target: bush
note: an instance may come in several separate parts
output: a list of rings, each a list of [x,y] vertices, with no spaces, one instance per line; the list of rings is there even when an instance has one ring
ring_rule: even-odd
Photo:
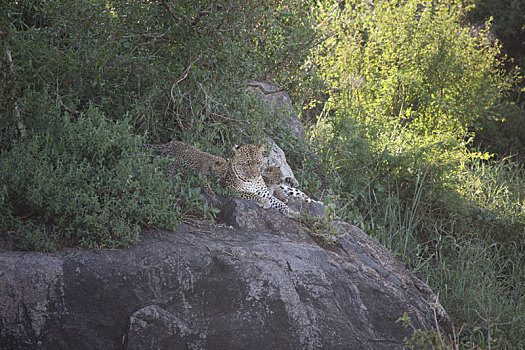
[[[506,93],[517,81],[514,73],[506,74],[499,44],[487,40],[487,31],[473,37],[468,28],[461,25],[466,13],[459,3],[427,1],[387,1],[319,2],[317,29],[323,40],[303,67],[313,74],[302,89],[318,88],[317,92],[305,92],[310,96],[319,96],[324,108],[311,128],[310,135],[330,178],[332,194],[340,200],[337,215],[363,229],[390,249],[410,268],[433,287],[459,329],[466,323],[460,341],[484,346],[497,344],[519,348],[523,345],[519,335],[524,330],[517,318],[523,311],[522,288],[513,288],[523,282],[523,234],[525,223],[523,215],[523,172],[513,163],[492,161],[490,154],[469,148],[475,131],[506,118],[514,124],[514,131],[519,130],[520,110],[507,111],[505,105]],[[517,137],[507,143],[519,144]],[[493,338],[486,337],[489,327]]]
[[[254,142],[263,128],[261,119],[253,105],[253,100],[245,91],[246,80],[263,77],[265,70],[281,71],[279,64],[298,65],[295,55],[304,57],[308,50],[308,16],[300,16],[309,9],[300,3],[269,4],[258,1],[174,1],[149,2],[68,0],[64,1],[42,1],[1,4],[2,15],[0,24],[13,53],[14,74],[9,74],[3,65],[6,84],[0,84],[0,95],[5,97],[0,104],[0,109],[12,114],[14,100],[18,99],[24,112],[28,128],[39,127],[32,118],[39,116],[31,107],[31,92],[39,92],[51,86],[56,99],[70,110],[84,111],[90,103],[97,106],[109,119],[118,120],[127,114],[135,129],[157,143],[179,138],[212,149],[225,143],[240,143],[240,135],[254,135]],[[5,117],[0,123],[13,120]]]
[[[475,142],[479,147],[497,155],[501,158],[511,155],[519,162],[525,165],[525,111],[524,106],[519,107],[510,101],[496,111],[497,119],[482,120],[475,130]]]
[[[85,114],[74,116],[67,113],[61,114],[58,108],[46,115],[49,129],[33,133],[1,154],[1,167],[8,170],[3,174],[0,188],[4,188],[2,216],[11,216],[10,225],[19,246],[25,249],[52,249],[52,243],[66,243],[77,242],[84,247],[125,247],[138,241],[142,227],[155,226],[174,229],[180,221],[180,209],[177,202],[178,184],[167,180],[158,170],[164,163],[141,153],[142,138],[132,135],[128,120],[113,124],[96,108],[90,107]],[[30,229],[31,224],[37,231]]]
[[[500,70],[503,63],[499,45],[486,45],[486,31],[475,37],[460,23],[466,12],[459,4],[427,1],[382,1],[372,4],[365,1],[358,1],[351,4],[328,1],[319,3],[318,29],[325,40],[312,52],[311,61],[327,92],[323,115],[312,130],[314,142],[336,181],[338,192],[347,194],[355,205],[363,202],[362,214],[369,210],[367,199],[361,195],[372,190],[378,203],[388,200],[391,193],[388,189],[395,189],[403,207],[409,208],[423,171],[427,180],[423,183],[421,209],[452,213],[462,206],[451,206],[451,199],[458,190],[459,171],[468,164],[471,156],[467,147],[472,137],[470,130],[484,121],[491,119],[502,98],[504,91],[513,85],[513,77]]]
[[[363,2],[342,7],[329,1],[320,12],[320,20],[324,22],[323,30],[327,38],[315,56],[322,75],[329,86],[331,93],[332,108],[343,108],[356,119],[363,122],[384,125],[384,129],[404,126],[423,134],[441,133],[447,131],[461,131],[481,118],[487,118],[491,109],[499,100],[501,91],[510,86],[510,82],[498,69],[503,65],[499,55],[500,49],[498,45],[489,46],[485,44],[486,32],[475,38],[459,22],[463,9],[457,4],[410,1],[381,1],[374,5]]]
[[[174,201],[185,210],[197,210],[206,217],[213,218],[217,210],[206,205],[200,196],[201,181],[193,176],[184,177],[184,184],[168,184],[159,173],[152,178],[155,167],[136,154],[139,139],[131,136],[133,132],[145,135],[149,143],[160,143],[176,139],[188,142],[202,150],[229,157],[233,143],[263,143],[263,132],[274,118],[246,89],[246,80],[264,76],[264,72],[278,71],[281,64],[297,67],[308,51],[310,27],[307,7],[301,2],[266,3],[258,1],[173,1],[149,2],[68,0],[60,1],[3,2],[0,6],[0,58],[0,121],[2,164],[14,170],[2,177],[1,212],[11,231],[17,231],[19,245],[29,249],[37,246],[36,237],[47,237],[41,247],[69,238],[88,246],[124,246],[138,239],[139,226],[149,223],[170,227],[179,220],[180,208],[173,210]],[[29,134],[27,139],[18,141],[14,120],[15,104],[20,109]],[[12,53],[13,73],[4,54],[8,47]],[[276,129],[272,136],[286,140],[286,131]],[[183,173],[177,171],[172,177],[176,181]],[[24,159],[23,163],[17,164],[16,157]],[[165,198],[170,191],[175,198]],[[83,226],[88,233],[78,233]],[[32,219],[19,219],[30,214]],[[146,192],[148,200],[140,198]],[[32,171],[24,174],[23,167]],[[27,231],[27,239],[20,236]]]
[[[475,0],[475,5],[468,13],[468,20],[481,28],[487,20],[494,22],[493,31],[496,37],[501,40],[506,52],[516,59],[516,63],[525,68],[525,52],[523,47],[523,43],[525,39],[525,32],[523,31],[525,24],[525,3],[520,0],[510,0],[503,2],[496,0]]]

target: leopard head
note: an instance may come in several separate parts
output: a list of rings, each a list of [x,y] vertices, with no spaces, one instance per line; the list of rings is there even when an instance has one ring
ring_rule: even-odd
[[[269,186],[273,184],[279,184],[283,183],[283,176],[282,172],[279,167],[273,166],[269,166],[263,171],[262,176],[267,186]]]
[[[211,168],[211,170],[215,173],[218,178],[223,179],[225,178],[228,171],[228,162],[223,158],[218,158],[213,164]]]
[[[265,145],[257,146],[251,144],[247,144],[240,147],[236,146],[233,147],[234,155],[231,161],[231,165],[233,170],[238,177],[243,180],[249,180],[258,178],[260,175],[260,170],[263,163],[263,153],[265,149]]]

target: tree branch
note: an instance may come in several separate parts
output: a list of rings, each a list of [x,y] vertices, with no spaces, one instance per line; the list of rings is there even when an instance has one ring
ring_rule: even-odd
[[[210,5],[209,7],[204,10],[200,10],[197,15],[191,23],[192,25],[196,25],[204,15],[207,15],[212,13],[212,11],[211,10],[213,5]]]
[[[24,137],[26,136],[26,129],[25,124],[22,118],[20,108],[16,99],[16,89],[13,88],[11,93],[14,104],[14,109],[17,126],[21,136]],[[4,40],[6,51],[6,55],[8,60],[9,66],[9,72],[12,80],[14,77],[14,67],[10,47],[7,39]]]
[[[265,95],[273,94],[281,92],[286,91],[285,88],[282,88],[271,91],[270,90],[266,90],[262,85],[262,83],[260,84],[253,82],[249,83],[248,82],[247,86],[252,87],[258,87],[261,91]]]
[[[187,22],[188,18],[187,17],[181,14],[174,11],[173,10],[165,0],[161,0],[162,5],[163,5],[171,16],[172,17],[177,21],[179,21],[182,19],[186,20]]]

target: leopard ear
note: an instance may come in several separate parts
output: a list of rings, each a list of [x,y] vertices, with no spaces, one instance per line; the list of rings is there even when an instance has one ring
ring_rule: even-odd
[[[262,144],[262,145],[258,147],[258,150],[260,154],[264,154],[263,153],[266,149],[266,145],[264,144]]]
[[[238,152],[239,146],[238,145],[234,145],[232,148],[235,154],[239,153]]]

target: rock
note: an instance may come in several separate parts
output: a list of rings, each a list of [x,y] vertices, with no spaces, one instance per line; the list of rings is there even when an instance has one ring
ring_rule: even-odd
[[[270,166],[274,166],[280,168],[283,175],[283,180],[290,185],[296,187],[300,186],[294,175],[292,170],[288,164],[286,160],[286,156],[283,150],[271,139],[269,139],[272,145],[270,149],[269,156],[264,158],[262,173],[264,169]]]
[[[287,129],[298,139],[304,139],[306,134],[300,120],[291,103],[291,99],[285,90],[281,90],[272,83],[259,79],[248,81],[248,88],[253,92],[263,101],[267,104],[272,113],[276,113],[278,119],[277,124],[285,124]],[[270,138],[271,145],[268,157],[265,157],[263,169],[269,166],[275,166],[280,168],[283,174],[283,179],[291,185],[297,187],[299,184],[286,160],[285,153],[277,144],[274,140]]]
[[[130,326],[126,338],[125,349],[130,350],[155,349],[203,349],[205,345],[205,334],[198,331],[194,331],[189,328],[186,322],[169,312],[156,305],[150,305],[139,310],[132,315],[130,319]]]
[[[325,207],[322,203],[318,202],[313,202],[307,203],[300,200],[290,200],[287,204],[291,209],[297,212],[304,212],[308,213],[311,217],[323,218],[325,214]]]
[[[249,89],[266,102],[272,112],[276,113],[279,118],[278,123],[285,123],[292,133],[297,139],[304,139],[306,136],[303,126],[292,105],[290,97],[286,91],[278,88],[275,84],[269,82],[261,79],[249,80],[247,85]]]
[[[266,103],[271,113],[276,115],[275,125],[280,125],[289,130],[291,135],[300,140],[306,139],[306,132],[298,116],[299,113],[293,107],[289,94],[283,89],[270,82],[260,79],[254,79],[247,82],[248,89]],[[283,172],[284,177],[291,186],[298,187],[299,184],[292,172],[286,161],[285,155],[281,148],[272,140],[272,143],[279,148],[272,147],[268,160],[268,166],[279,166]],[[315,165],[314,171],[318,174],[321,181],[321,188],[324,189],[328,188],[328,183],[324,180],[327,176],[324,172],[321,166],[321,162],[317,154],[309,148],[305,156],[311,164]]]
[[[435,301],[435,296],[426,285],[406,269],[380,244],[355,227],[342,222],[335,223],[345,235],[334,245],[325,249],[317,245],[300,223],[271,209],[265,210],[252,203],[235,198],[225,204],[225,224],[212,224],[201,221],[182,225],[174,232],[159,232],[143,238],[140,243],[127,250],[91,250],[67,249],[53,253],[0,252],[0,349],[317,349],[399,349],[404,345],[403,338],[411,334],[395,321],[407,311],[414,327],[426,330],[434,328],[433,311],[429,304]],[[441,310],[441,327],[446,327],[449,321],[445,312]]]
[[[256,203],[236,197],[221,197],[222,207],[219,217],[227,224],[237,229],[248,231],[264,231],[282,234],[286,234],[290,232],[296,233],[300,231],[301,227],[300,223],[290,219],[281,213],[276,209],[271,208],[267,209],[263,209]]]

